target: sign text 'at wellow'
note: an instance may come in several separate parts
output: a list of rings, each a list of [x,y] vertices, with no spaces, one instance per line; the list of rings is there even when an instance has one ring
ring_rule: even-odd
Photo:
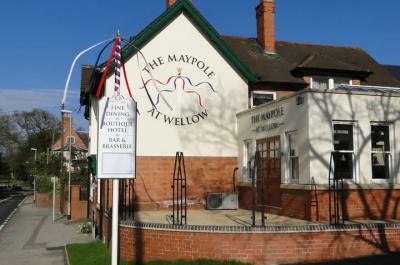
[[[120,96],[110,98],[104,97],[99,102],[99,116],[98,139],[98,178],[135,178],[136,136],[136,102],[130,98],[124,98]]]
[[[161,79],[152,77],[144,81],[143,85],[140,89],[147,88],[154,104],[150,110],[148,110],[146,114],[161,123],[174,126],[189,126],[198,124],[209,117],[209,113],[207,107],[210,101],[216,100],[219,98],[217,89],[214,86],[212,80],[216,77],[216,73],[206,61],[193,55],[183,54],[169,54],[157,56],[150,60],[142,70],[145,73],[149,73],[159,68],[165,68],[165,72],[169,74]],[[172,100],[171,109],[167,109],[163,107],[163,101],[159,99],[164,95]],[[177,66],[177,73],[171,72]],[[184,71],[183,66],[191,66]]]
[[[284,116],[284,109],[283,107],[279,107],[274,109],[270,110],[251,116],[251,123],[253,124],[257,124],[263,122],[269,122],[270,120],[274,120]],[[266,132],[277,129],[284,124],[281,122],[274,121],[274,122],[263,124],[258,125],[254,130],[256,133]]]

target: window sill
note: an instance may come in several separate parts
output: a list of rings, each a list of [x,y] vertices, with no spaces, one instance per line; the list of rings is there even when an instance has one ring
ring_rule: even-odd
[[[242,182],[237,183],[237,187],[252,187],[252,185],[251,181],[249,182],[242,181]]]

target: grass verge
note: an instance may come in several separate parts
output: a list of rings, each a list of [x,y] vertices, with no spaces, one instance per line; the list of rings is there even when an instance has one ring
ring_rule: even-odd
[[[67,245],[67,249],[70,265],[111,265],[111,256],[110,252],[101,241],[96,241],[88,243],[80,244],[73,244]],[[164,261],[163,260],[157,261],[153,261],[145,263],[145,265],[247,265],[249,264],[235,261],[225,261],[209,260],[203,259],[201,260],[188,261],[186,260]],[[137,265],[134,261],[130,262],[122,261],[122,259],[118,265]]]

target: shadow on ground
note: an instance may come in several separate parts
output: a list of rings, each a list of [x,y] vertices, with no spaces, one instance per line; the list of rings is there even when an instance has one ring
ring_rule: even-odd
[[[370,256],[340,260],[323,262],[313,263],[291,263],[287,265],[301,265],[299,264],[306,265],[362,265],[377,265],[375,264],[384,265],[391,265],[400,264],[400,252],[395,252],[397,253],[391,253],[387,254]]]

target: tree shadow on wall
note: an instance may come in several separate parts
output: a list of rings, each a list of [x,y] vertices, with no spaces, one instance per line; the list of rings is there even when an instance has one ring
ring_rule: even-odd
[[[192,126],[198,126],[196,133],[190,134],[185,132],[185,130],[179,130],[179,138],[183,147],[182,151],[185,156],[186,167],[190,169],[190,158],[185,151],[185,146],[189,146],[196,153],[209,153],[209,150],[214,150],[214,157],[228,157],[228,152],[230,157],[236,157],[237,143],[236,121],[237,122],[235,113],[244,110],[239,108],[243,100],[233,96],[228,98],[219,95],[219,100],[206,102],[208,115],[207,118]],[[205,168],[197,167],[195,171],[191,171],[194,175],[188,175],[188,195],[189,199],[191,187],[207,192],[227,192],[231,190],[221,190],[217,183],[210,184],[210,179],[206,177],[211,174],[203,169]],[[236,166],[236,162],[231,169],[225,169],[218,165],[209,164],[207,167],[214,171],[222,170],[229,173],[217,177],[224,183],[232,183],[232,175]],[[183,108],[181,113],[193,113],[195,110],[188,108]],[[234,153],[236,155],[230,155]]]
[[[365,96],[363,100],[354,101],[355,97],[349,93],[339,97],[346,97],[346,102],[342,99],[341,104],[347,106],[342,108],[333,98],[334,94],[328,93],[310,93],[313,104],[317,107],[317,111],[310,113],[310,120],[318,121],[317,124],[330,124],[335,120],[343,120],[343,116],[349,121],[357,121],[361,118],[366,121],[382,121],[394,123],[400,119],[400,112],[393,109],[393,97],[390,95],[378,97]],[[363,215],[372,220],[380,220],[399,219],[399,212],[400,196],[394,194],[395,180],[399,173],[400,168],[400,164],[396,159],[400,157],[400,153],[393,153],[393,157],[391,167],[391,179],[386,182],[383,197],[364,189],[365,187],[356,181],[350,184],[355,188],[345,189],[340,201],[343,217],[349,219],[351,218],[350,208],[352,203],[350,192],[356,193],[362,207]],[[387,253],[391,251],[384,225],[377,225],[378,229],[377,234],[370,230],[361,230],[354,236],[356,240],[361,240],[381,251]],[[328,180],[330,151],[333,151],[333,143],[332,134],[328,135],[321,133],[310,139],[310,143],[318,142],[328,146],[332,145],[332,150],[321,152],[317,147],[310,144],[310,161],[317,160],[326,170],[326,178]],[[365,130],[356,127],[357,131],[355,145],[354,161],[356,161],[356,172],[360,172],[362,168],[371,167],[371,164],[365,165],[360,164],[362,154],[370,151],[371,145],[371,135],[370,130]],[[355,260],[349,260],[350,263],[317,263],[320,264],[357,264],[352,262]],[[332,246],[338,240],[344,240],[339,235],[331,242]],[[397,150],[395,140],[392,150]],[[396,131],[394,127],[391,133],[395,134]],[[345,248],[346,242],[340,244]],[[367,258],[372,262],[374,258]],[[399,253],[395,257],[399,258]]]
[[[290,263],[286,265],[301,265],[299,264],[306,265],[377,265],[375,264],[384,265],[391,265],[398,264],[398,263],[400,259],[400,252],[394,252],[396,253],[392,253],[381,255],[368,256],[362,257],[345,259],[332,261],[313,263]]]

